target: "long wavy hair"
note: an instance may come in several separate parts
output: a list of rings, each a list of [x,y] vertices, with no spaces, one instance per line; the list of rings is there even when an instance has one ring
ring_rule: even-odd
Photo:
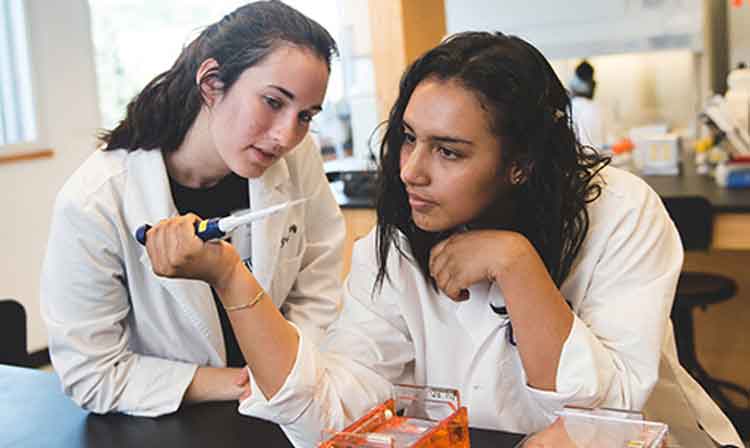
[[[167,152],[176,150],[181,144],[204,103],[201,87],[209,81],[216,80],[222,82],[222,91],[228,91],[246,69],[259,63],[276,49],[285,44],[308,49],[323,60],[330,71],[331,58],[339,53],[336,44],[329,33],[318,23],[280,1],[271,0],[250,3],[240,7],[205,29],[189,44],[185,47],[170,69],[158,75],[143,88],[128,104],[125,118],[113,129],[103,131],[99,136],[103,150],[125,149],[129,151],[137,149],[160,149]],[[204,74],[196,84],[195,76],[200,65],[209,58],[216,59],[218,66]]]
[[[380,162],[376,203],[378,219],[377,238],[379,268],[375,285],[379,289],[388,275],[386,264],[392,245],[402,255],[416,262],[427,281],[436,287],[428,266],[431,249],[453,232],[429,232],[421,230],[413,223],[405,186],[400,177],[400,154],[404,140],[403,115],[412,94],[419,83],[427,79],[455,82],[475,94],[490,118],[490,128],[502,143],[500,175],[507,180],[512,176],[522,180],[508,193],[498,194],[496,202],[485,210],[469,227],[512,230],[521,233],[533,244],[558,288],[568,275],[590,225],[586,206],[601,194],[601,186],[593,179],[609,161],[591,148],[582,146],[578,141],[571,121],[569,96],[548,62],[538,50],[520,38],[499,33],[467,32],[454,35],[420,57],[407,69],[400,82],[399,95],[390,112],[380,149]],[[510,200],[513,222],[509,225],[502,215],[507,209],[498,203]],[[403,237],[408,241],[411,257],[406,255]]]

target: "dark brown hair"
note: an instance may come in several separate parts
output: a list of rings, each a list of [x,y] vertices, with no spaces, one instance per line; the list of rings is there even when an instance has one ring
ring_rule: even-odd
[[[171,68],[155,77],[128,104],[125,118],[113,129],[102,132],[99,137],[103,144],[103,150],[125,149],[129,150],[158,148],[164,151],[173,151],[179,147],[198,114],[204,101],[200,87],[209,80],[219,80],[224,91],[228,91],[244,70],[257,64],[282,44],[289,44],[310,50],[324,61],[329,69],[331,58],[338,53],[335,41],[321,25],[280,1],[272,0],[255,2],[244,5],[203,30],[200,35],[184,48]],[[195,75],[202,62],[210,58],[216,60],[219,66],[204,74],[197,85]]]
[[[468,32],[455,35],[417,59],[407,70],[401,79],[399,95],[390,113],[380,151],[381,157],[376,204],[378,216],[377,240],[379,270],[375,287],[381,287],[387,276],[386,261],[392,245],[405,257],[401,234],[406,238],[414,260],[428,281],[435,285],[429,274],[429,256],[433,247],[453,232],[434,233],[421,230],[413,222],[404,183],[400,177],[400,152],[404,141],[403,120],[404,111],[415,88],[426,79],[456,82],[474,94],[489,114],[491,128],[503,145],[501,157],[501,175],[509,180],[513,166],[519,170],[524,181],[512,188],[513,220],[509,228],[500,214],[501,205],[489,206],[472,226],[511,230],[522,233],[535,247],[556,285],[560,286],[567,276],[590,226],[586,205],[597,198],[601,191],[600,184],[591,181],[608,162],[591,148],[583,147],[577,140],[570,116],[570,100],[564,87],[543,55],[534,47],[520,38],[499,33]],[[507,200],[507,195],[498,195],[498,201]]]

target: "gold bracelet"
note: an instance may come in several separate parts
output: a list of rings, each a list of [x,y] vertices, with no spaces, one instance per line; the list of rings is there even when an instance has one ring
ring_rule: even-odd
[[[238,305],[224,306],[224,309],[228,312],[235,311],[247,308],[251,308],[255,306],[263,297],[265,292],[262,288],[254,298],[253,298],[246,303]]]

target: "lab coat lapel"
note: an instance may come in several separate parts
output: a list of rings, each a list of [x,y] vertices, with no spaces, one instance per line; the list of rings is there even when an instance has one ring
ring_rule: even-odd
[[[137,228],[145,223],[154,224],[165,218],[176,216],[178,213],[172,197],[167,173],[161,151],[155,150],[145,151],[139,150],[132,153],[128,159],[128,172],[124,201],[124,217],[130,237],[140,250],[140,261],[148,272],[152,272],[151,263],[145,248],[135,241],[134,235]],[[225,349],[217,312],[210,288],[204,281],[162,278],[153,274],[158,283],[167,290],[179,307],[198,330],[209,339],[211,345],[215,348],[220,359],[225,359]],[[205,316],[217,316],[217,319],[206,319]]]
[[[457,319],[470,335],[476,347],[481,346],[495,331],[498,327],[507,323],[508,319],[493,312],[490,306],[490,295],[499,294],[499,288],[493,283],[487,281],[483,281],[473,285],[469,288],[470,296],[469,300],[460,303],[456,311]]]
[[[252,223],[252,256],[253,274],[261,285],[270,292],[275,304],[279,306],[285,297],[279,297],[274,290],[274,275],[277,270],[278,260],[282,237],[288,218],[289,210],[284,210],[265,219]],[[289,184],[289,173],[286,161],[282,158],[268,169],[260,178],[250,180],[251,209],[257,210],[282,203],[290,199]]]

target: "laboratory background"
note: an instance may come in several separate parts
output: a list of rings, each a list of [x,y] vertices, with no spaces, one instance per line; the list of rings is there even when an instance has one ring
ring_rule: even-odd
[[[699,380],[730,417],[746,441],[750,438],[750,116],[750,0],[318,0],[287,0],[289,4],[321,23],[336,38],[341,53],[334,63],[323,111],[310,126],[323,154],[328,179],[346,219],[347,233],[343,278],[348,271],[353,241],[367,234],[376,221],[373,207],[374,169],[377,163],[379,127],[397,94],[399,76],[412,60],[447,36],[465,30],[498,30],[525,38],[542,51],[574,98],[573,115],[581,139],[612,157],[612,164],[640,175],[662,197],[683,238],[686,251],[683,274],[692,276],[692,289],[679,292],[672,312],[681,363]],[[96,134],[120,121],[128,100],[150,79],[168,68],[174,54],[204,26],[244,2],[233,0],[0,0],[0,283],[0,362],[50,371],[46,330],[39,311],[39,281],[55,195],[69,176],[96,149]]]

